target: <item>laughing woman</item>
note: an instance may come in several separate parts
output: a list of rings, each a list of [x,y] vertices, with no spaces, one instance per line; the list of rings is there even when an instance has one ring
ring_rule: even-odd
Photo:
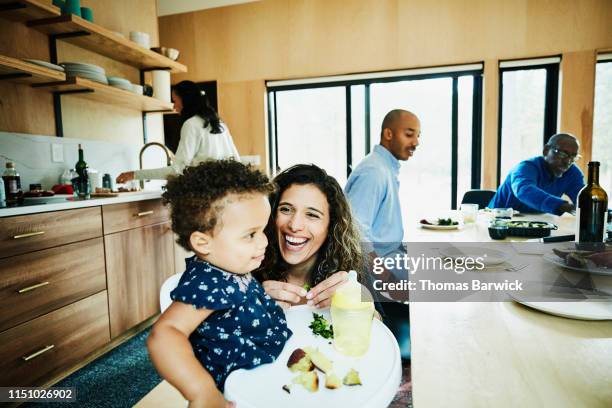
[[[337,181],[316,165],[296,165],[280,173],[274,180],[278,186],[278,190],[272,200],[272,219],[267,232],[269,243],[264,263],[257,274],[268,294],[285,308],[290,306],[305,303],[321,308],[330,306],[332,293],[347,279],[347,271],[356,270],[360,275],[363,270],[364,262],[360,245],[360,236],[352,218],[349,205]]]

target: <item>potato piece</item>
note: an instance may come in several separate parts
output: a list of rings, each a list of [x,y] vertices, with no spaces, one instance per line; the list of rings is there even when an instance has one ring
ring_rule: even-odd
[[[329,372],[333,370],[333,365],[331,361],[321,352],[317,349],[310,347],[305,347],[304,349],[306,353],[310,358],[315,367],[321,371],[327,374]]]
[[[303,349],[299,348],[294,350],[290,356],[287,363],[287,367],[293,372],[299,371],[304,372],[312,371],[315,368],[310,358]]]
[[[345,376],[343,380],[343,384],[349,386],[358,385],[362,385],[359,375],[359,374],[356,370],[352,369],[345,375]]]
[[[291,381],[295,384],[301,384],[307,390],[311,392],[316,392],[318,389],[318,382],[319,384],[318,377],[316,371],[311,371],[300,374]]]
[[[330,372],[326,374],[325,387],[329,389],[336,389],[340,387],[342,385],[339,378],[335,373],[331,372]]]

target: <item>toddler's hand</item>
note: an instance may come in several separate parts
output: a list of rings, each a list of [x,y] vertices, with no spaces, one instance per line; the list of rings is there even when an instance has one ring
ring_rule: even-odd
[[[207,408],[211,407],[220,408],[235,408],[236,404],[234,402],[225,400],[222,396],[221,398],[222,402],[221,403],[222,405],[215,404],[214,401],[211,406],[210,396],[206,397],[204,394],[203,396],[197,398],[189,403],[189,408]]]

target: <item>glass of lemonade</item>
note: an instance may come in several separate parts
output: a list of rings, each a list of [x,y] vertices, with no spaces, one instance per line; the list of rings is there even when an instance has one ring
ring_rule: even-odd
[[[468,224],[475,223],[477,218],[478,212],[478,204],[469,204],[465,203],[460,205],[460,209],[463,217],[464,224]]]

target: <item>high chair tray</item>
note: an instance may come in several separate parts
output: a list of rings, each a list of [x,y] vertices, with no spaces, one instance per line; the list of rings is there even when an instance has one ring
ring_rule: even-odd
[[[362,357],[347,357],[335,350],[332,341],[318,336],[314,336],[308,326],[313,319],[312,312],[322,314],[331,322],[329,309],[320,310],[304,305],[291,307],[286,313],[288,326],[294,332],[276,361],[250,370],[241,369],[233,372],[228,378],[225,385],[225,398],[236,403],[237,408],[260,408],[279,407],[304,408],[351,407],[370,408],[387,407],[397,393],[401,378],[401,359],[398,344],[393,335],[383,323],[376,319],[373,320],[369,351]],[[304,348],[309,346],[317,348],[333,361],[334,371],[341,380],[351,368],[358,370],[362,386],[344,386],[334,390],[325,388],[325,375],[317,370],[319,385],[318,392],[309,392],[302,385],[296,384],[292,385],[289,393],[282,389],[283,385],[292,383],[292,379],[300,373],[292,373],[287,367],[287,362],[290,355],[296,348]]]

